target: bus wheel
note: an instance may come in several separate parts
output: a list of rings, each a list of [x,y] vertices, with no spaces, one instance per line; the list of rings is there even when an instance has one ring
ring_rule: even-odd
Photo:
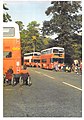
[[[21,76],[19,79],[19,82],[20,86],[23,85],[24,81]]]

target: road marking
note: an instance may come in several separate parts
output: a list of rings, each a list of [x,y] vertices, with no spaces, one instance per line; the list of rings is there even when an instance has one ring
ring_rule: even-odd
[[[61,82],[64,84],[74,88],[78,90],[82,91],[82,89],[73,85],[66,82]],[[41,74],[47,77],[55,80],[55,78],[46,74],[44,74],[38,71],[35,71],[36,73]]]
[[[43,75],[52,79],[56,79],[55,78],[50,76],[46,74],[43,74]]]
[[[46,74],[44,74],[38,71],[35,71],[36,73],[41,74],[52,79],[56,79],[55,78],[50,76]]]
[[[36,73],[41,74],[41,72],[37,71],[35,71]]]
[[[35,71],[36,73],[41,74],[49,78],[54,79],[56,78],[50,76],[46,74],[44,74],[38,71]]]
[[[71,84],[64,82],[62,82],[62,83],[74,88],[79,90],[82,91],[82,89]]]

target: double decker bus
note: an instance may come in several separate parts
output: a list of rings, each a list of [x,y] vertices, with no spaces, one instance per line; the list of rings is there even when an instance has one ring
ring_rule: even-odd
[[[45,49],[41,51],[41,68],[48,69],[54,69],[54,63],[58,61],[60,67],[61,65],[61,68],[64,64],[64,59],[65,55],[64,48],[60,47],[54,47],[46,49]]]
[[[40,57],[41,53],[39,52],[33,52],[29,53],[25,53],[24,56],[24,63],[26,66],[33,67],[40,67]]]
[[[16,78],[19,77],[20,77],[21,67],[21,48],[20,43],[21,45],[20,40],[19,26],[15,23],[11,22],[6,22],[8,23],[4,22],[3,25],[3,73],[5,74],[10,67],[11,65],[13,70],[13,71]]]

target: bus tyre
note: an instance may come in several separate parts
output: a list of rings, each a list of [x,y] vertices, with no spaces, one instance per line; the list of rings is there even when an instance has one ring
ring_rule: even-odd
[[[21,87],[22,86],[24,82],[24,81],[21,76],[19,79],[19,83]]]

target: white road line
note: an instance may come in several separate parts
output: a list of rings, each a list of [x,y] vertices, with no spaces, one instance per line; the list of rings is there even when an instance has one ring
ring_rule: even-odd
[[[52,79],[56,79],[55,78],[50,76],[46,74],[43,74],[43,75]]]
[[[37,71],[35,71],[36,73],[41,74],[41,72]]]
[[[79,90],[82,91],[82,89],[73,85],[66,82],[62,82],[62,83],[74,88]]]
[[[66,82],[61,82],[64,84],[74,88],[78,90],[82,91],[82,89],[73,85]],[[38,71],[35,71],[36,73],[41,74],[49,78],[54,79],[55,79],[55,78],[46,74],[44,74]]]
[[[46,74],[44,74],[38,71],[35,71],[36,73],[41,74],[49,78],[54,79],[56,78],[50,76]]]

